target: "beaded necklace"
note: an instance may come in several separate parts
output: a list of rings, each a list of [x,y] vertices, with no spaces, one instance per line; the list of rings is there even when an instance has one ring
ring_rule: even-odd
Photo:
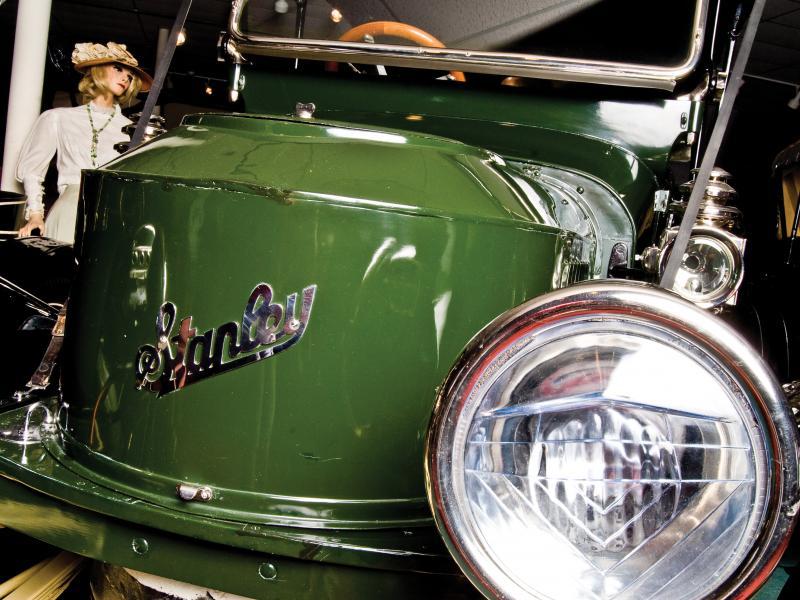
[[[91,103],[87,103],[86,105],[90,125],[92,132],[90,155],[92,163],[92,167],[97,167],[97,150],[99,135],[110,123],[116,115],[117,105],[115,104],[112,112],[105,124],[98,129],[95,128],[92,114]]]

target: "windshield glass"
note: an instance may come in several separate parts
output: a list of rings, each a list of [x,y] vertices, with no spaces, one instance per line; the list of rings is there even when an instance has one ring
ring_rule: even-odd
[[[698,0],[518,0],[340,0],[250,0],[243,15],[241,26],[243,33],[274,37],[334,41],[338,40],[397,45],[421,45],[462,50],[523,53],[567,58],[665,66],[675,65],[686,59],[695,34],[694,23]],[[376,21],[386,21],[421,30],[431,37],[425,38],[400,26],[385,27],[364,35],[356,27]]]

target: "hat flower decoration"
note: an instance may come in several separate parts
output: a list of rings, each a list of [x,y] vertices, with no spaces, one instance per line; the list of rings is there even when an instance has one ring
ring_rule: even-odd
[[[116,63],[126,67],[136,74],[142,80],[142,91],[148,91],[152,83],[152,77],[139,67],[138,61],[127,49],[126,45],[110,42],[106,45],[89,42],[76,44],[71,57],[77,71],[84,73],[93,66]]]

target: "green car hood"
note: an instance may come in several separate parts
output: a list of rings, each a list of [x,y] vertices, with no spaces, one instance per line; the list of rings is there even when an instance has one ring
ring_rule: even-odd
[[[14,477],[50,496],[135,523],[241,548],[309,558],[308,545],[328,549],[317,558],[349,564],[389,564],[421,556],[443,556],[436,536],[425,496],[423,461],[426,432],[438,386],[469,339],[496,315],[550,289],[592,276],[603,242],[603,218],[620,224],[618,235],[632,242],[625,210],[610,191],[584,175],[508,162],[490,152],[432,135],[280,118],[202,115],[187,119],[182,127],[85,176],[82,191],[82,234],[75,243],[81,266],[69,302],[63,357],[61,429],[27,454],[39,457],[35,467],[16,464]],[[605,205],[592,213],[578,196],[603,196]],[[319,537],[336,530],[336,539]]]
[[[214,501],[190,506],[198,513],[248,521],[355,528],[420,523],[429,519],[422,474],[424,435],[437,386],[469,338],[498,313],[552,287],[565,240],[550,218],[525,208],[499,157],[462,144],[430,136],[259,118],[201,116],[190,120],[183,128],[85,177],[85,232],[79,248],[83,257],[77,287],[70,301],[63,389],[70,416],[69,455],[93,478],[155,503],[174,498],[176,485],[186,482],[216,489]],[[278,345],[291,341],[285,351],[270,350],[276,343],[249,344],[265,357],[234,369],[232,345],[243,339],[251,293],[257,306],[273,306],[268,322]],[[179,353],[193,352],[198,364],[207,351],[206,368],[197,366],[181,389],[167,363]],[[265,296],[253,291],[261,284],[269,285]],[[188,348],[191,336],[208,340]],[[165,317],[164,303],[171,303],[173,314]]]

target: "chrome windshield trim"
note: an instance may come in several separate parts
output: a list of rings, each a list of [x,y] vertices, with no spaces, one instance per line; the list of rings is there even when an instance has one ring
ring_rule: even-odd
[[[582,60],[539,55],[392,45],[274,37],[242,32],[240,23],[246,0],[233,0],[228,28],[230,36],[228,52],[233,53],[332,61],[445,70],[461,70],[469,72],[519,76],[575,82],[650,88],[672,91],[678,81],[693,71],[699,60],[704,39],[708,0],[697,0],[693,23],[693,38],[688,54],[682,62],[676,65],[664,67],[605,61]]]

